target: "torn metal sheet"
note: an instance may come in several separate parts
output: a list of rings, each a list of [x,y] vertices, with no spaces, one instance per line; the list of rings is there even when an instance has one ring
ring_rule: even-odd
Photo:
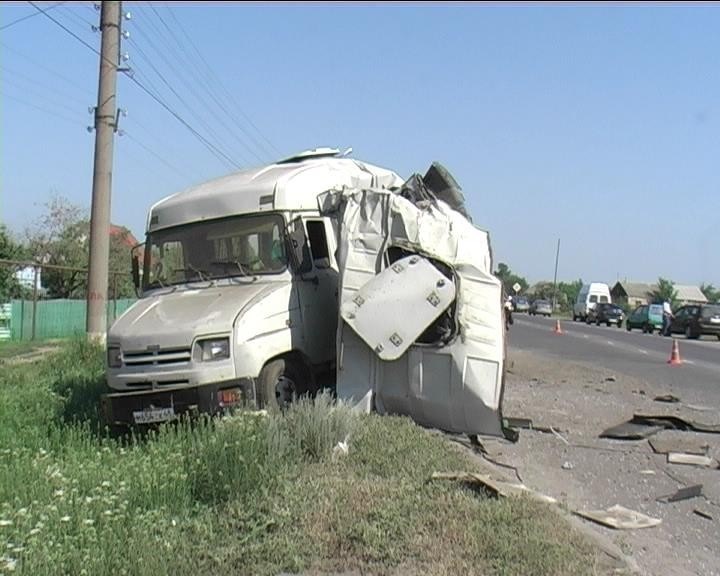
[[[662,454],[666,454],[670,452],[681,452],[690,454],[707,455],[709,448],[709,444],[701,439],[693,436],[689,437],[666,436],[661,434],[647,440],[655,453]]]
[[[711,457],[693,454],[671,452],[667,454],[667,459],[668,463],[690,465],[712,468],[718,468],[718,462]]]
[[[339,302],[342,312],[337,333],[337,397],[353,403],[370,395],[376,412],[408,415],[421,424],[456,433],[503,436],[501,409],[505,366],[505,337],[501,282],[492,273],[492,260],[488,234],[474,226],[462,213],[449,207],[421,178],[412,177],[406,186],[396,190],[347,188],[328,192],[319,198],[320,211],[338,220],[337,258],[340,274]],[[358,331],[348,322],[354,299],[371,288],[376,277],[407,257],[415,257],[435,268],[445,280],[444,287],[453,292],[452,302],[433,321],[420,313],[420,301],[412,295],[413,306],[402,308],[402,314],[373,314],[372,325]],[[458,186],[436,170],[432,182],[446,182],[449,192]],[[400,299],[407,298],[414,286],[404,286],[403,292],[390,291]],[[395,333],[403,339],[396,346],[391,339]],[[388,351],[404,349],[400,354],[388,355]],[[416,335],[423,324],[428,328]],[[407,329],[407,339],[400,334]]]
[[[720,433],[720,424],[711,424],[698,422],[674,415],[652,415],[634,414],[632,419],[627,422],[614,426],[602,432],[599,437],[607,438],[628,439],[640,439],[647,438],[652,435],[663,429],[682,430],[690,430],[699,432],[714,433]]]
[[[653,398],[654,401],[668,403],[679,403],[680,399],[677,397],[671,394],[666,394],[664,395],[660,395]]]
[[[650,426],[630,421],[612,427],[605,430],[600,434],[599,438],[606,438],[628,440],[638,440],[645,439],[663,430],[664,426]]]
[[[657,518],[653,518],[644,514],[626,508],[620,505],[615,505],[605,510],[590,510],[576,511],[576,514],[604,525],[616,529],[636,529],[653,527],[661,524],[662,520]]]
[[[670,503],[689,499],[701,496],[703,487],[702,484],[696,484],[679,489],[673,494],[664,496],[657,498],[657,501],[666,503]]]
[[[544,503],[552,504],[556,504],[557,500],[550,496],[532,490],[522,483],[512,483],[493,479],[488,475],[476,473],[458,472],[443,473],[439,472],[434,472],[430,478],[465,482],[464,483],[481,487],[495,496],[501,497],[520,496],[526,496]]]
[[[714,424],[699,422],[675,415],[654,415],[634,414],[632,421],[639,423],[651,425],[660,425],[667,429],[692,430],[697,432],[714,433],[720,434],[720,424]]]
[[[340,312],[342,318],[383,361],[397,360],[452,303],[455,298],[455,284],[427,260],[419,256],[409,256],[395,262],[363,285],[352,298],[342,303]]]

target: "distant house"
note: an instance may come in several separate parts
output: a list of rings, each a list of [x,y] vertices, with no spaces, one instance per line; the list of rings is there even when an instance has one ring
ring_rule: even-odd
[[[622,282],[618,281],[611,290],[611,295],[613,302],[619,303],[623,302],[627,303],[629,307],[633,308],[643,304],[648,304],[651,298],[651,293],[657,289],[657,285],[648,283],[626,282]]]
[[[29,289],[33,289],[33,281],[36,280],[38,290],[42,290],[41,277],[42,270],[39,268],[35,269],[34,267],[28,266],[17,271],[15,274],[16,279],[21,286]]]
[[[652,298],[652,294],[657,288],[656,284],[630,282],[617,282],[611,290],[611,296],[614,302],[627,302],[628,306],[632,308],[639,305],[651,303]],[[674,284],[674,287],[677,292],[677,305],[708,303],[707,299],[698,286]]]
[[[703,304],[708,303],[708,299],[702,292],[698,286],[686,285],[675,285],[674,287],[677,291],[677,300],[680,305],[691,304]]]
[[[110,236],[113,237],[119,238],[123,244],[125,244],[130,249],[131,249],[138,244],[138,240],[134,236],[127,228],[113,224],[110,224]]]

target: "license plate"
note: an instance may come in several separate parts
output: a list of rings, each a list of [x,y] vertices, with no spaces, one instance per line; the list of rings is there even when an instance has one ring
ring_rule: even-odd
[[[173,419],[175,415],[173,406],[168,408],[162,408],[139,411],[133,411],[133,417],[135,424],[144,424],[161,422]]]

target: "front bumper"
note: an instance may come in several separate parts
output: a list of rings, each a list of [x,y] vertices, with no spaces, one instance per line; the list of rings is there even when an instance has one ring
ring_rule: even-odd
[[[170,408],[171,416],[162,419],[166,421],[176,419],[184,415],[208,414],[213,415],[222,413],[233,407],[256,406],[255,380],[251,378],[241,378],[197,386],[181,387],[125,392],[113,392],[101,396],[101,409],[105,423],[112,428],[129,428],[138,424],[135,414]],[[226,406],[222,400],[222,391],[240,388],[242,401]]]

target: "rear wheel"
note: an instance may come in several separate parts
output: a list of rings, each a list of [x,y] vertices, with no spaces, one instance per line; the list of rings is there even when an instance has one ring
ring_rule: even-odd
[[[627,322],[626,325],[626,330],[629,332],[631,332],[631,326],[630,322]]]
[[[686,327],[685,331],[685,335],[687,339],[698,339],[699,337],[699,333],[695,333],[692,329],[691,325],[689,323]]]

